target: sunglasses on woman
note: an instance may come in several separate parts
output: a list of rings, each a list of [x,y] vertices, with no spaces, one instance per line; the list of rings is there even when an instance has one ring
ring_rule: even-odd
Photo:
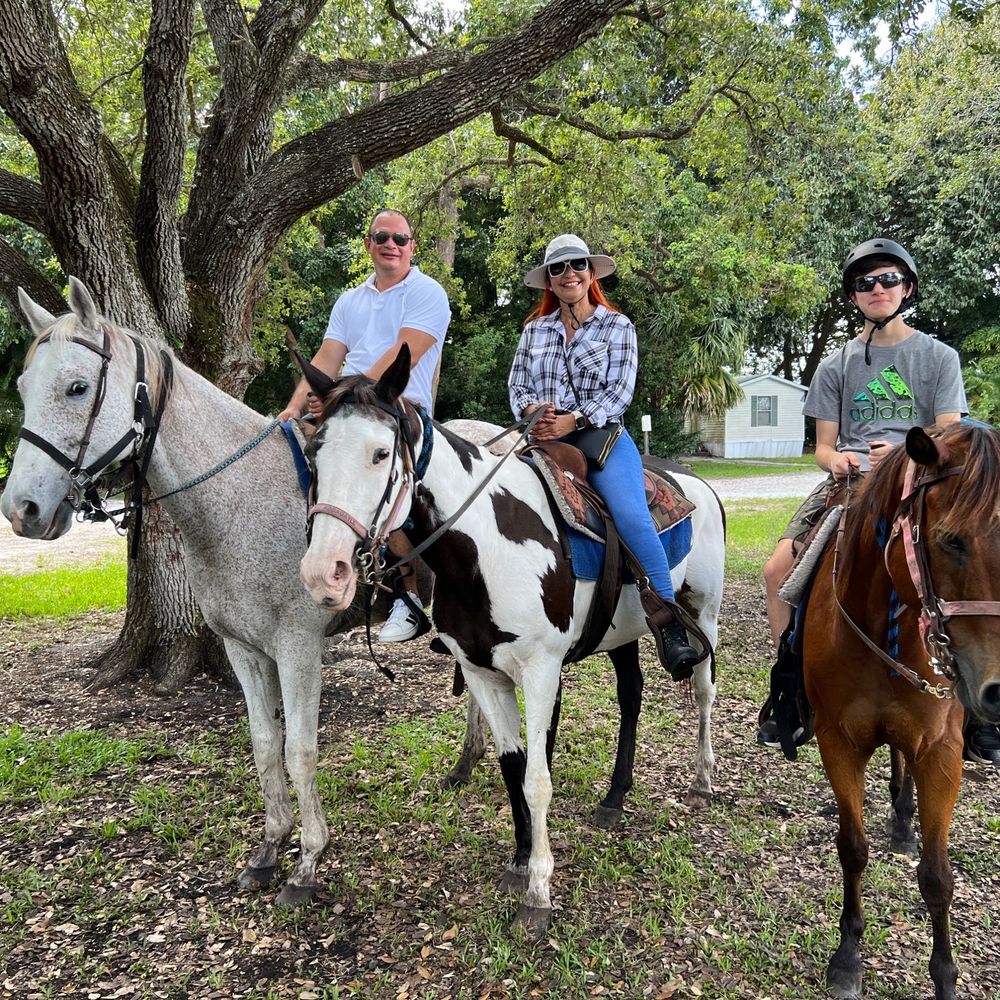
[[[867,293],[874,289],[876,282],[886,289],[895,287],[908,279],[906,275],[900,272],[888,272],[878,275],[868,275],[855,278],[853,282],[853,291]]]
[[[562,275],[568,265],[573,271],[580,272],[588,271],[589,265],[589,258],[581,258],[568,261],[563,261],[552,263],[547,266],[547,272],[549,276],[554,277]]]
[[[391,234],[386,231],[380,230],[371,234],[370,239],[378,245],[383,245],[391,238],[394,243],[400,247],[405,247],[413,238],[411,235],[397,232]]]

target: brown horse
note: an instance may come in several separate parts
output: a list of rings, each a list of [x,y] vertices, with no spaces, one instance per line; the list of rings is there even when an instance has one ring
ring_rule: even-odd
[[[815,714],[815,729],[823,762],[837,801],[839,816],[837,847],[845,882],[839,946],[828,964],[827,981],[834,997],[861,997],[862,971],[859,943],[865,925],[859,885],[869,856],[862,816],[865,768],[876,748],[889,743],[893,758],[893,836],[899,846],[912,841],[913,785],[915,781],[923,845],[916,875],[932,921],[933,944],[929,966],[937,1000],[955,997],[957,969],[952,956],[949,921],[954,880],[947,853],[950,824],[961,781],[963,705],[985,721],[1000,721],[1000,433],[984,426],[960,424],[932,437],[917,427],[848,500],[837,540],[821,560],[806,613],[803,639],[805,687]]]

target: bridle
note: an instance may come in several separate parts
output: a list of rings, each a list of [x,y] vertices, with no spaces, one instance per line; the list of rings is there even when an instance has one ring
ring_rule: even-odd
[[[173,370],[170,354],[160,351],[163,373],[155,411],[150,401],[146,373],[145,351],[139,339],[128,333],[136,352],[136,375],[133,393],[133,419],[129,430],[98,458],[84,466],[96,422],[101,412],[107,391],[108,370],[112,360],[111,337],[105,328],[101,345],[77,336],[67,337],[67,341],[83,346],[101,357],[101,366],[90,414],[75,458],[70,457],[44,438],[23,427],[19,437],[40,449],[67,472],[73,485],[72,491],[66,498],[81,520],[100,521],[111,520],[119,531],[125,533],[134,516],[136,529],[133,539],[133,550],[137,548],[141,528],[142,508],[141,494],[160,423],[172,382]],[[109,468],[123,459],[132,468],[132,498],[119,510],[110,510],[105,506],[109,495],[101,497],[102,478]],[[52,332],[39,337],[36,346],[51,340]]]
[[[931,473],[918,474],[918,469],[927,469],[908,459],[905,471],[902,494],[883,553],[884,564],[891,577],[889,562],[893,541],[902,539],[910,580],[920,602],[918,628],[928,655],[928,663],[935,675],[944,677],[949,684],[932,684],[916,671],[890,656],[871,641],[842,606],[837,591],[838,562],[852,488],[849,475],[847,493],[848,500],[838,531],[833,570],[835,600],[844,620],[882,661],[920,690],[940,699],[954,699],[957,679],[957,663],[946,625],[953,616],[1000,616],[1000,601],[944,601],[936,594],[921,526],[924,518],[926,490],[932,485],[961,474],[965,466],[953,466]]]
[[[385,559],[382,554],[390,532],[399,515],[406,497],[411,493],[418,477],[416,470],[425,468],[430,455],[430,433],[430,420],[425,412],[414,410],[414,415],[420,426],[417,435],[402,403],[388,404],[378,400],[370,404],[391,416],[395,426],[390,471],[383,493],[368,525],[341,508],[331,504],[316,502],[316,486],[317,478],[313,468],[307,517],[307,542],[311,540],[312,523],[316,515],[321,514],[333,517],[345,524],[358,536],[360,542],[357,554],[358,571],[366,586],[376,586],[386,571]],[[390,502],[394,487],[400,482],[400,471],[396,460],[402,458],[402,481],[387,514],[383,515]],[[420,456],[416,458],[414,441],[417,436],[423,436],[425,443]]]

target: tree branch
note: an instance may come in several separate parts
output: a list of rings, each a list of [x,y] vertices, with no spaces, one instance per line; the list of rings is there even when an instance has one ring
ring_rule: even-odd
[[[409,38],[415,43],[428,50],[432,47],[421,38],[409,22],[398,10],[395,4],[394,0],[385,0],[386,9],[389,15],[401,25]]]
[[[430,201],[453,180],[459,177],[463,177],[462,187],[472,186],[483,187],[475,178],[468,178],[470,183],[466,183],[465,175],[477,167],[491,166],[510,167],[512,162],[508,158],[490,157],[482,157],[466,163],[446,174],[436,186],[419,203],[413,214],[418,222]],[[514,161],[514,166],[545,166],[544,161],[532,158],[526,158]]]
[[[185,342],[190,322],[190,313],[184,279],[177,216],[182,187],[186,137],[184,114],[185,78],[194,28],[194,0],[153,0],[152,14],[143,63],[143,86],[146,111],[146,137],[141,168],[139,197],[136,209],[135,226],[138,264],[155,307],[169,335],[180,343]]]
[[[12,246],[0,237],[0,296],[11,316],[18,319],[21,315],[17,292],[18,286],[23,287],[33,300],[55,315],[69,311],[67,304],[42,272],[31,264]]]
[[[6,170],[0,169],[0,214],[6,215],[34,228],[44,235],[49,235],[49,223],[46,212],[46,204],[43,189],[35,182]]]
[[[494,132],[498,137],[509,139],[511,153],[507,159],[511,162],[513,158],[513,149],[518,144],[526,145],[555,164],[565,162],[565,157],[559,157],[540,142],[536,140],[526,132],[507,122],[503,119],[498,106],[494,106],[491,111]]]

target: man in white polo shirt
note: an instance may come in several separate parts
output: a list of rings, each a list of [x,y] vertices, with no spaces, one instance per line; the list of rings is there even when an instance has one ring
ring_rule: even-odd
[[[363,242],[375,269],[362,284],[342,294],[333,306],[323,342],[312,363],[331,377],[358,373],[377,379],[389,366],[404,343],[410,347],[411,376],[404,396],[431,411],[433,382],[451,314],[447,296],[441,285],[410,262],[415,248],[410,224],[403,213],[390,209],[380,209],[373,218]],[[378,637],[383,642],[406,641],[428,630],[429,623],[403,600],[397,599]],[[318,415],[323,411],[319,400],[310,397],[309,386],[303,378],[279,419],[286,420],[301,416],[308,402],[310,413]],[[412,549],[402,532],[393,532],[388,540],[391,551],[400,557]],[[416,594],[416,578],[412,571],[403,581],[412,599]]]

